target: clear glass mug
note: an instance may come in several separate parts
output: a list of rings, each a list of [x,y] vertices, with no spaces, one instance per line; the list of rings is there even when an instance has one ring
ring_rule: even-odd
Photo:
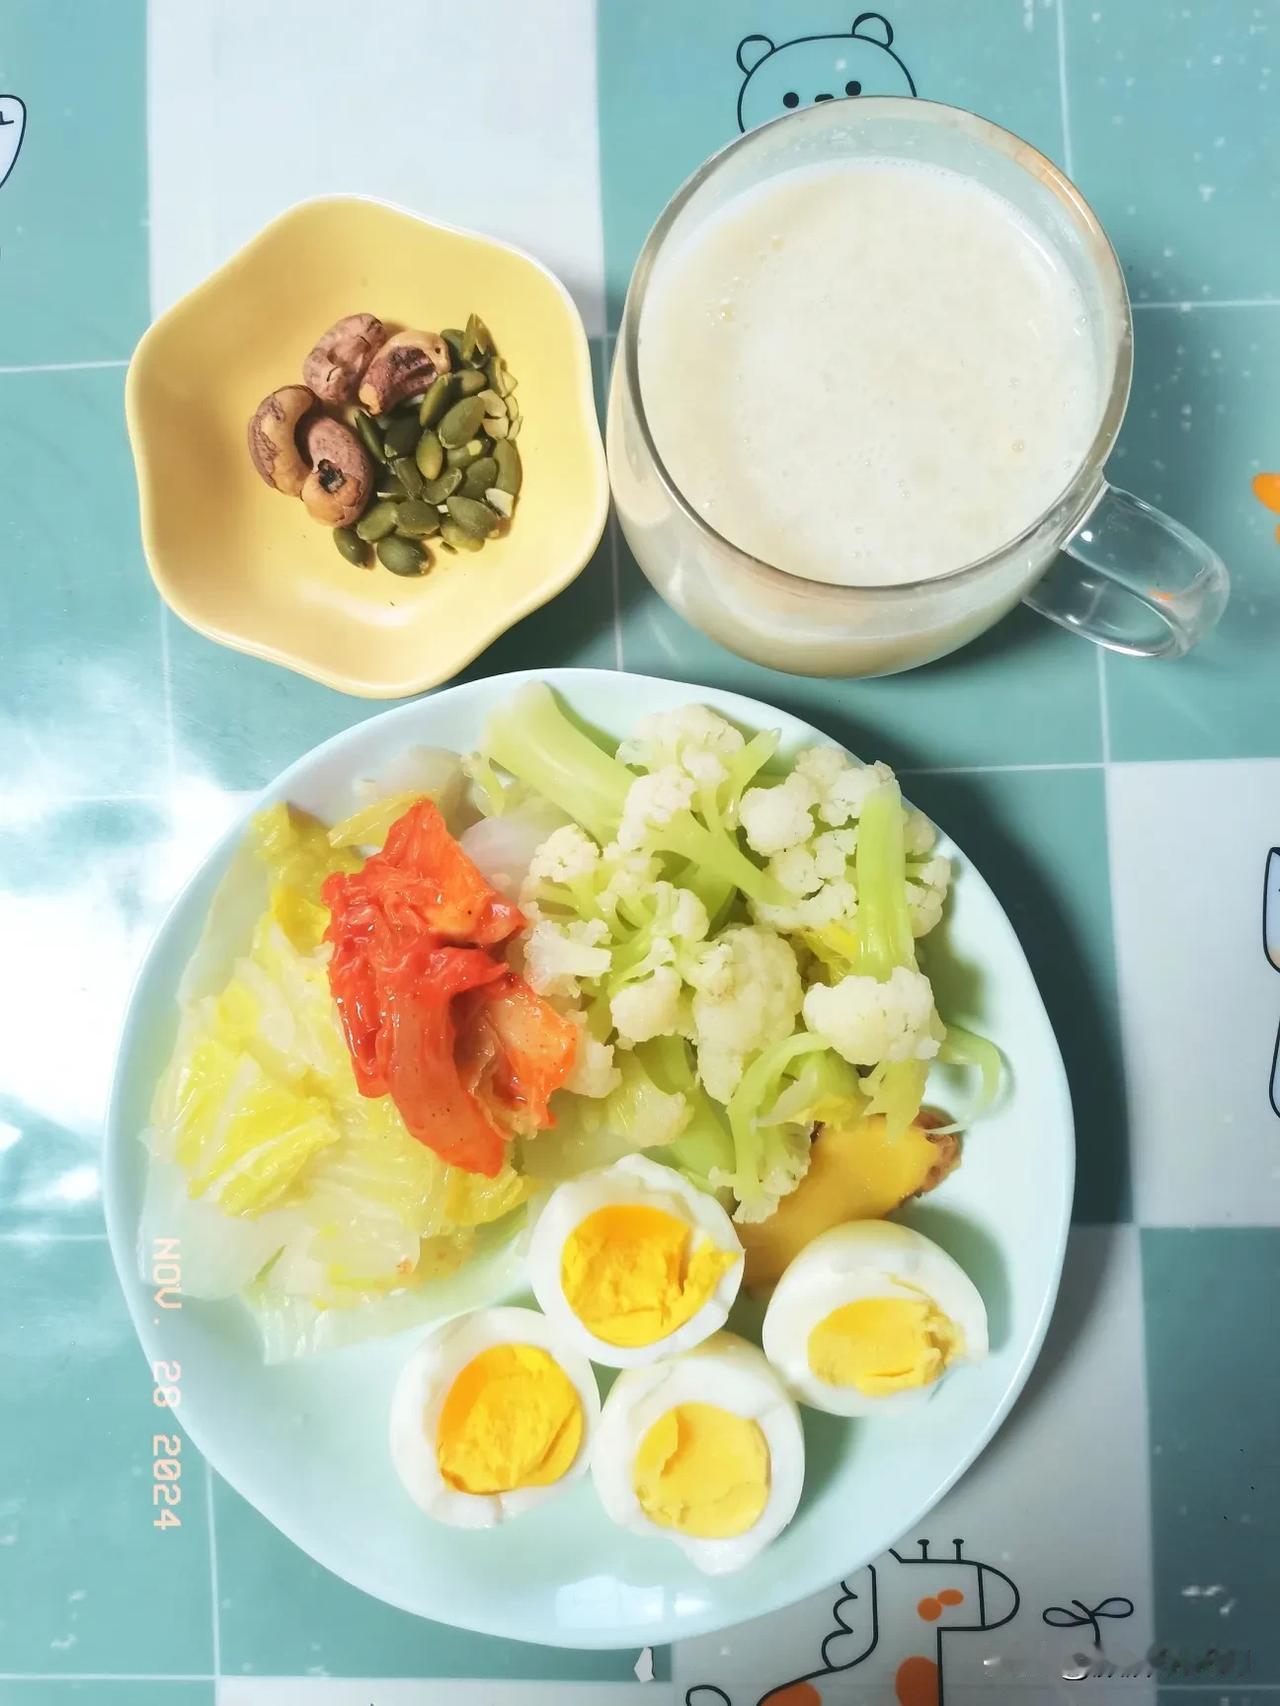
[[[1069,630],[1117,651],[1137,656],[1181,656],[1213,627],[1228,600],[1229,579],[1221,559],[1193,533],[1145,502],[1108,484],[1103,471],[1129,401],[1133,320],[1116,253],[1090,207],[1052,163],[1011,133],[966,111],[918,99],[864,97],[823,103],[781,117],[733,141],[695,173],[668,204],[646,241],[629,285],[611,381],[607,433],[610,478],[622,530],[639,566],[663,598],[696,627],[739,654],[777,669],[818,676],[873,676],[904,670],[952,652],[994,624],[1020,600]],[[677,245],[726,202],[761,182],[796,167],[867,156],[889,156],[945,166],[978,180],[1011,201],[1069,266],[1085,300],[1101,373],[1110,373],[1110,389],[1092,447],[1058,500],[1006,547],[937,578],[896,585],[844,587],[795,577],[738,549],[706,523],[676,486],[654,445],[639,385],[638,347],[649,280],[663,248]]]

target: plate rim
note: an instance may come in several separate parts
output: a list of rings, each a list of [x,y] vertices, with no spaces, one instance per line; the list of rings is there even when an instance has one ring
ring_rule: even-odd
[[[122,1105],[127,1095],[127,1065],[143,1022],[138,1002],[154,958],[197,887],[215,864],[224,864],[242,840],[247,825],[266,802],[285,797],[295,776],[340,749],[370,725],[412,720],[436,699],[480,697],[537,680],[572,698],[573,684],[586,679],[685,690],[694,698],[711,694],[730,715],[750,726],[764,716],[783,717],[811,729],[846,752],[851,749],[803,716],[734,690],[625,670],[569,666],[504,672],[455,684],[357,720],[311,747],[244,800],[237,814],[188,876],[153,931],[134,972],[117,1039],[103,1132],[103,1210],[112,1262],[141,1352],[150,1366],[149,1334],[137,1291],[137,1224],[126,1224],[126,1189],[118,1182],[128,1141],[137,1141],[123,1130]],[[902,1534],[915,1529],[987,1449],[1023,1391],[1042,1350],[1059,1293],[1071,1224],[1076,1156],[1074,1108],[1061,1049],[1032,968],[1000,897],[976,864],[940,825],[970,870],[981,878],[1023,961],[1043,1018],[1063,1132],[1063,1189],[1052,1227],[1054,1250],[1043,1295],[1019,1357],[993,1410],[955,1466],[931,1487]],[[663,1645],[716,1632],[783,1611],[818,1590],[813,1584],[767,1594],[759,1609],[723,1620],[712,1611],[673,1619],[669,1614],[646,1627],[628,1625],[611,1633],[578,1627],[571,1641],[535,1629],[513,1634],[453,1611],[436,1615],[407,1600],[369,1587],[315,1552],[264,1512],[207,1448],[202,1422],[193,1427],[185,1410],[180,1424],[207,1464],[250,1507],[307,1557],[351,1587],[404,1613],[482,1636],[574,1651],[599,1651]],[[869,1561],[856,1552],[842,1576]]]

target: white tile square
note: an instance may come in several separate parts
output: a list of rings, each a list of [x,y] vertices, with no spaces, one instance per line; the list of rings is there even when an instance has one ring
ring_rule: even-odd
[[[956,1627],[942,1642],[946,1699],[958,1702],[999,1687],[1001,1701],[1040,1701],[1063,1693],[1062,1675],[1093,1642],[1090,1627],[1049,1627],[1042,1614],[1055,1607],[1074,1617],[1107,1601],[1133,1603],[1132,1616],[1098,1619],[1107,1654],[1116,1664],[1140,1661],[1153,1640],[1142,1290],[1137,1228],[1090,1226],[1073,1230],[1057,1311],[1032,1382],[996,1441],[965,1479],[896,1551],[848,1579],[853,1599],[834,1614],[835,1590],[738,1629],[677,1645],[673,1661],[677,1700],[690,1706],[726,1706],[702,1685],[721,1688],[732,1706],[755,1706],[768,1690],[805,1678],[813,1692],[804,1706],[890,1701],[899,1667],[908,1658],[934,1659],[939,1628]],[[1155,1698],[1152,1680],[1127,1679],[1109,1683],[1091,1679],[1089,1697],[1146,1706]],[[917,1606],[950,1587],[966,1596],[935,1623],[923,1621]],[[988,1635],[970,1631],[981,1593]],[[1017,1615],[1002,1623],[1013,1602],[1009,1584],[1017,1584]],[[824,1640],[828,1665],[847,1667],[820,1677]],[[964,1562],[954,1560],[957,1538],[962,1539]],[[920,1559],[920,1539],[928,1541],[928,1560]]]
[[[562,278],[583,312],[589,335],[604,331],[603,247],[599,171],[594,0],[557,0],[554,6],[531,6],[524,0],[487,0],[482,17],[467,6],[423,5],[420,0],[385,0],[355,8],[334,0],[150,0],[148,82],[152,310],[157,314],[201,280],[274,216],[299,199],[342,192],[376,195],[447,223],[480,230],[529,250]]]
[[[1280,760],[1114,765],[1107,776],[1113,914],[1128,1096],[1134,1214],[1140,1225],[1280,1225],[1280,1123],[1268,1095],[1280,1016],[1280,973],[1269,964],[1263,948],[1263,903],[1268,851],[1280,842]]]

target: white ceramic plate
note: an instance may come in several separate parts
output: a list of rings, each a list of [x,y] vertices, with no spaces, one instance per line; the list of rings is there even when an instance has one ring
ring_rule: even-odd
[[[998,1113],[974,1130],[960,1168],[906,1218],[959,1258],[982,1292],[990,1315],[992,1353],[985,1364],[957,1371],[928,1403],[905,1415],[853,1424],[805,1410],[808,1463],[805,1494],[795,1521],[776,1543],[738,1575],[707,1579],[666,1542],[627,1534],[606,1520],[587,1481],[497,1533],[470,1533],[436,1526],[412,1505],[392,1472],[386,1440],[389,1393],[415,1333],[277,1366],[263,1366],[251,1320],[238,1304],[190,1304],[163,1312],[137,1271],[135,1251],[146,1164],[141,1143],[153,1086],[173,1043],[176,987],[202,926],[210,898],[244,830],[243,821],[217,847],[174,906],[149,953],[134,992],[122,1041],[107,1129],[106,1208],[115,1263],[147,1357],[181,1362],[181,1423],[221,1475],[299,1547],[345,1580],[395,1606],[460,1627],[566,1647],[638,1647],[707,1632],[785,1606],[857,1569],[913,1527],[987,1444],[1024,1383],[1045,1332],[1059,1277],[1073,1191],[1073,1128],[1067,1083],[1048,1018],[1012,926],[981,876],[952,845],[958,876],[946,923],[946,954],[930,960],[948,1015],[997,1039],[1010,1065],[1010,1090]],[[366,721],[310,752],[267,789],[261,803],[284,799],[331,821],[353,810],[352,780],[379,774],[405,746],[428,744],[463,750],[476,746],[486,714],[526,676],[508,675],[456,687]],[[791,716],[737,695],[621,673],[566,670],[543,676],[588,721],[621,737],[643,713],[695,701],[710,704],[746,727],[777,727],[788,747],[826,738]],[[952,966],[966,1006],[947,1005]]]

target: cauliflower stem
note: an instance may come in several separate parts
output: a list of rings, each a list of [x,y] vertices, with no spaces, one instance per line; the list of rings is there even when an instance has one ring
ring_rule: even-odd
[[[522,687],[492,714],[487,724],[483,757],[498,764],[576,820],[601,844],[616,831],[633,778],[627,769],[566,717],[551,690],[543,683],[531,682]]]
[[[1003,1062],[999,1051],[991,1041],[955,1024],[948,1026],[937,1059],[943,1064],[976,1069],[980,1075],[980,1087],[978,1097],[966,1117],[952,1128],[940,1129],[963,1129],[990,1110],[999,1096],[1003,1073]]]
[[[709,1191],[716,1189],[716,1182],[734,1170],[734,1143],[725,1116],[696,1078],[686,1043],[679,1037],[665,1036],[637,1046],[633,1053],[661,1091],[683,1094],[689,1117],[678,1137],[668,1144],[650,1151],[651,1158],[683,1173],[692,1182]]]
[[[783,1074],[792,1063],[809,1054],[817,1054],[829,1048],[822,1038],[799,1031],[764,1049],[746,1069],[728,1103],[729,1124],[734,1146],[734,1165],[731,1182],[739,1205],[736,1217],[747,1222],[765,1219],[777,1203],[802,1177],[808,1163],[809,1121],[771,1126],[761,1117],[776,1104]]]

